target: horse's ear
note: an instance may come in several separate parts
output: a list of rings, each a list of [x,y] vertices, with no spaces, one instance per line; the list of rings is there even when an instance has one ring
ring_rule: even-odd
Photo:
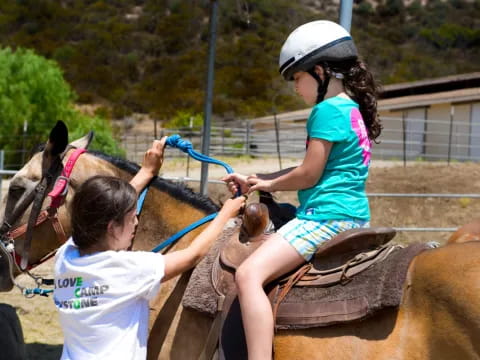
[[[76,140],[71,143],[70,142],[70,146],[77,148],[82,148],[87,149],[93,138],[94,134],[93,130],[92,132],[91,130],[88,134],[81,138]]]
[[[55,156],[60,154],[65,151],[68,144],[68,129],[63,121],[57,121],[56,125],[53,128],[50,133],[48,142],[46,148],[50,155]]]

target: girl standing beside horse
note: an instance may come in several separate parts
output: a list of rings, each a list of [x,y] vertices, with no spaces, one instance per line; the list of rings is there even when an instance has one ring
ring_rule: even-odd
[[[138,222],[136,212],[137,194],[161,168],[166,137],[160,141],[155,141],[151,149],[147,151],[142,168],[130,183],[118,178],[103,176],[94,176],[82,184],[74,196],[71,207],[72,219],[72,237],[57,252],[55,266],[55,281],[54,300],[60,315],[60,321],[64,336],[62,359],[145,359],[147,346],[149,302],[159,291],[160,283],[180,274],[196,265],[208,251],[213,241],[218,237],[227,221],[238,213],[245,201],[244,197],[227,200],[215,219],[207,227],[187,248],[164,255],[151,252],[137,252],[127,251],[131,246]]]
[[[349,33],[339,25],[329,21],[314,21],[301,26],[291,33],[282,47],[279,60],[280,72],[287,81],[294,81],[296,91],[308,105],[315,105],[307,121],[307,135],[306,152],[302,165],[272,174],[245,176],[233,173],[222,179],[227,182],[232,192],[236,192],[239,186],[243,193],[262,190],[267,192],[297,190],[300,204],[295,218],[282,227],[259,247],[237,270],[236,279],[248,349],[248,360],[270,359],[272,355],[273,331],[273,318],[271,306],[263,288],[268,282],[290,271],[311,258],[321,243],[327,241],[340,232],[350,229],[369,226],[370,214],[365,188],[370,160],[371,141],[380,136],[381,128],[376,107],[376,86],[372,75],[358,58],[357,50]]]

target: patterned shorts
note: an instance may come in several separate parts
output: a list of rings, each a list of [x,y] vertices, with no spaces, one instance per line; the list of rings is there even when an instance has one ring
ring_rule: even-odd
[[[337,220],[315,221],[303,220],[296,218],[283,225],[277,232],[285,239],[296,249],[298,253],[308,261],[311,259],[318,248],[322,243],[329,240],[340,232],[356,228],[369,227],[370,225],[369,221],[364,221],[356,219],[346,220]]]

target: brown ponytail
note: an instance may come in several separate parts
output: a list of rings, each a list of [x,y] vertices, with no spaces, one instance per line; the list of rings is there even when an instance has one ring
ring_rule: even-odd
[[[353,100],[359,104],[359,109],[362,115],[370,139],[375,141],[380,134],[383,127],[378,116],[377,107],[378,86],[375,81],[371,72],[367,69],[366,64],[358,60],[347,60],[336,62],[328,62],[328,68],[337,73],[342,73],[344,76],[344,85],[347,93]]]

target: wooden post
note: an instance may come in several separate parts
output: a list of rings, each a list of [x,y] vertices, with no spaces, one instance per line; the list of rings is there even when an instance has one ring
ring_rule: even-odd
[[[246,120],[246,127],[245,144],[245,148],[244,152],[246,155],[250,155],[250,121],[248,120]]]
[[[402,111],[402,129],[403,135],[402,133],[403,143],[403,164],[405,168],[406,166],[406,124],[405,111]]]
[[[448,147],[448,156],[447,161],[448,165],[450,164],[451,156],[451,150],[453,131],[453,124],[454,110],[454,106],[455,105],[451,104],[450,115],[449,138]]]

